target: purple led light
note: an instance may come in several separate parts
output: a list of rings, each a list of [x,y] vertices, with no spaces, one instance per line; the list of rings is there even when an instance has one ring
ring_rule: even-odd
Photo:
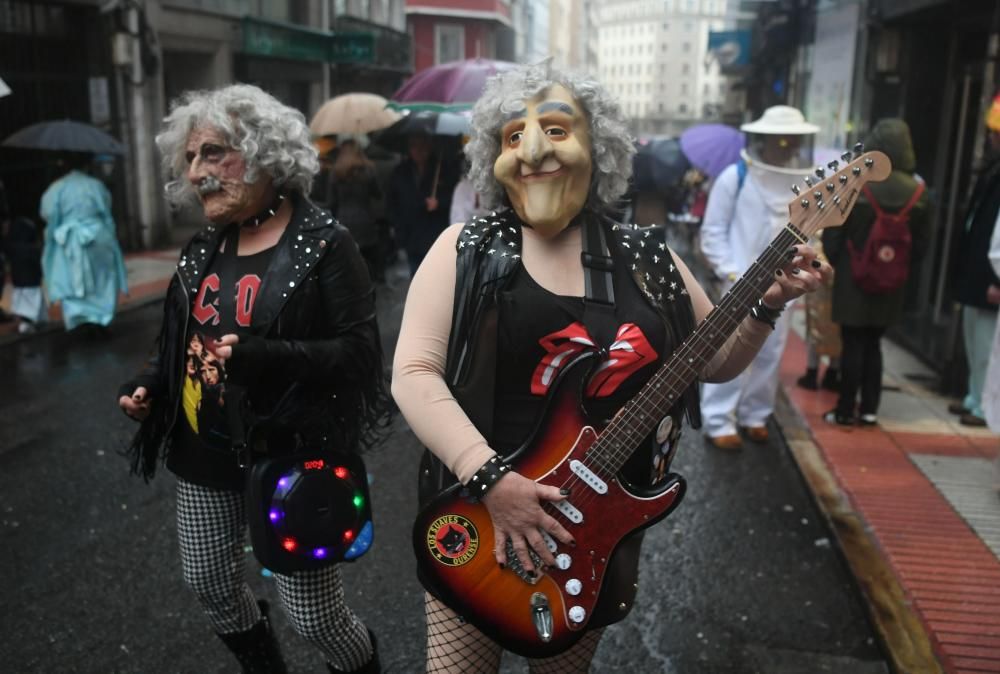
[[[313,550],[313,556],[320,559],[325,558],[327,554],[327,549],[320,547],[322,548],[317,548]]]
[[[271,522],[276,522],[280,519],[281,513],[277,510],[272,509],[269,513],[269,518]]]
[[[286,488],[288,484],[288,479],[287,477],[283,477],[278,481],[277,486],[282,489]]]

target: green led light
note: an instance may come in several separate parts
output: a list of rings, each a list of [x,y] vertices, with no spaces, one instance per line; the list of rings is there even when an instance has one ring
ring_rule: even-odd
[[[354,505],[358,508],[362,508],[363,500],[362,495],[358,494],[354,497],[353,501]]]

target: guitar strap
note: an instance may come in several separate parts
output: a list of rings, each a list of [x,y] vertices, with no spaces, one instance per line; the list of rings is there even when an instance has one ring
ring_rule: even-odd
[[[583,322],[590,334],[605,348],[613,343],[617,327],[615,317],[614,262],[610,254],[605,230],[598,217],[592,216],[584,219],[582,236],[583,244],[581,258],[585,279],[585,289]]]

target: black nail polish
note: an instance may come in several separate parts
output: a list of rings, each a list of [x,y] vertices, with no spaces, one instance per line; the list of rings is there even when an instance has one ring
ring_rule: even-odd
[[[564,496],[569,496],[571,492],[572,491],[568,488],[561,488],[560,490],[560,494]]]
[[[800,273],[800,269],[796,267],[792,269],[790,273],[794,275],[798,275]]]
[[[570,544],[571,547],[576,547],[577,545],[577,543],[574,538],[574,540],[571,540],[569,544]]]
[[[811,263],[812,267],[819,269],[821,266],[821,262],[817,260],[813,260]]]
[[[780,269],[779,269],[774,273],[778,276],[782,276],[783,274],[782,270]]]

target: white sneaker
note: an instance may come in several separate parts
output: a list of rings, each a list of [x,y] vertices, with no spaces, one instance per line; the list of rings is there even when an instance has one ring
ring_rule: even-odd
[[[872,426],[877,425],[877,416],[874,414],[862,414],[859,418],[860,424],[863,425]]]

